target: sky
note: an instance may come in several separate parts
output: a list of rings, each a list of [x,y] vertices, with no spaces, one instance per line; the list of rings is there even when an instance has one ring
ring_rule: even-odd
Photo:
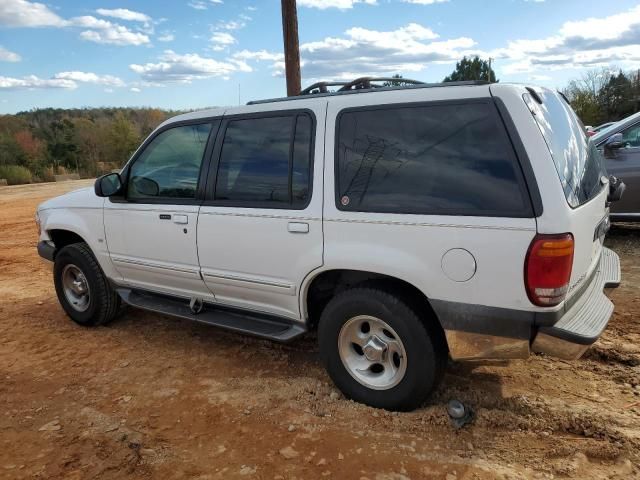
[[[280,0],[174,0],[170,1],[134,0],[49,0],[46,4],[25,0],[0,0],[0,113],[13,113],[35,108],[64,107],[144,106],[179,110],[234,105],[257,99],[285,96]],[[397,73],[409,78],[432,82],[441,81],[465,54],[491,58],[498,78],[503,82],[526,82],[558,88],[592,68],[640,69],[640,0],[491,0],[297,0],[303,87],[318,80],[351,79],[366,75],[386,76]]]

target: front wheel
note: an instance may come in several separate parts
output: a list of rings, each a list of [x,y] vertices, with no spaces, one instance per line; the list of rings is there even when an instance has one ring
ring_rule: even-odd
[[[338,295],[329,302],[321,316],[318,332],[321,357],[329,374],[336,385],[348,398],[379,408],[391,410],[411,410],[419,406],[437,386],[443,374],[446,362],[446,348],[439,332],[423,319],[406,303],[400,298],[378,289],[370,288],[354,288]]]
[[[112,287],[86,243],[75,243],[64,247],[56,254],[53,271],[55,288],[60,303],[67,314],[74,322],[84,326],[94,326],[104,324],[116,317],[120,307],[120,298]]]

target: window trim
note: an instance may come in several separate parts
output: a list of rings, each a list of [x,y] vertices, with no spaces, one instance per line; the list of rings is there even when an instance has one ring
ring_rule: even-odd
[[[313,191],[315,159],[315,152],[317,131],[316,127],[317,123],[316,116],[312,109],[298,109],[275,110],[242,114],[225,115],[220,125],[218,134],[212,154],[205,190],[205,196],[202,206],[209,206],[279,210],[290,210],[301,211],[307,209],[313,197]],[[215,191],[224,140],[229,123],[233,121],[281,117],[290,117],[293,124],[292,133],[290,138],[288,188],[292,190],[292,172],[296,122],[298,115],[307,115],[311,121],[309,172],[309,189],[306,203],[296,207],[292,203],[286,204],[280,204],[269,202],[265,202],[230,200],[215,200]]]
[[[204,194],[206,178],[210,168],[211,159],[211,155],[220,126],[222,122],[222,116],[216,116],[172,122],[167,124],[155,130],[145,139],[122,169],[120,174],[124,188],[122,194],[108,198],[113,203],[164,205],[201,205],[204,198]],[[180,127],[198,125],[205,125],[206,124],[212,125],[211,127],[205,148],[199,174],[195,197],[191,199],[167,197],[163,197],[143,199],[132,199],[128,197],[129,174],[132,166],[139,158],[149,145],[156,137],[169,130]]]
[[[493,97],[475,97],[459,99],[379,104],[344,108],[339,111],[336,116],[334,138],[334,200],[337,210],[348,213],[370,213],[404,215],[406,214],[419,215],[458,216],[514,218],[533,218],[538,215],[534,214],[533,200],[528,187],[528,179],[522,165],[525,159],[528,163],[528,157],[522,158],[519,151],[511,136],[511,132],[507,125],[511,121],[510,117],[504,118],[501,114],[500,110]],[[524,209],[519,212],[514,210],[508,211],[496,210],[479,212],[475,210],[445,210],[436,208],[428,209],[414,209],[408,208],[401,211],[388,209],[374,208],[361,208],[355,209],[345,208],[340,201],[340,163],[339,159],[340,141],[339,132],[343,115],[348,113],[407,108],[416,108],[438,106],[470,105],[468,104],[483,104],[492,105],[495,109],[496,120],[504,127],[504,131],[509,143],[512,147],[515,160],[514,171],[524,205]]]

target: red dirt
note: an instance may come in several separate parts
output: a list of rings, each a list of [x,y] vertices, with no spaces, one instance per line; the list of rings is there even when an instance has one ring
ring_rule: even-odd
[[[0,406],[0,478],[66,478],[117,479],[128,478],[197,479],[306,479],[323,478],[389,480],[421,479],[640,478],[640,327],[636,320],[640,311],[640,227],[615,227],[606,243],[622,256],[623,285],[610,293],[617,310],[604,335],[582,360],[568,362],[535,355],[523,361],[450,364],[442,386],[426,405],[414,412],[394,414],[347,401],[337,392],[319,363],[314,336],[286,346],[235,335],[217,329],[131,309],[110,325],[89,330],[73,324],[61,310],[53,289],[51,273],[36,255],[35,206],[44,200],[87,183],[67,182],[59,184],[0,188]],[[473,405],[477,415],[473,424],[456,431],[449,422],[444,405],[452,397]]]

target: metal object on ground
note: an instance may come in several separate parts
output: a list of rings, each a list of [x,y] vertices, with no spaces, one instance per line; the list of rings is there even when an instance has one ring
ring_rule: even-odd
[[[447,412],[453,424],[457,428],[462,428],[473,420],[474,412],[470,405],[466,405],[460,401],[455,399],[453,399],[448,402],[447,407]]]

